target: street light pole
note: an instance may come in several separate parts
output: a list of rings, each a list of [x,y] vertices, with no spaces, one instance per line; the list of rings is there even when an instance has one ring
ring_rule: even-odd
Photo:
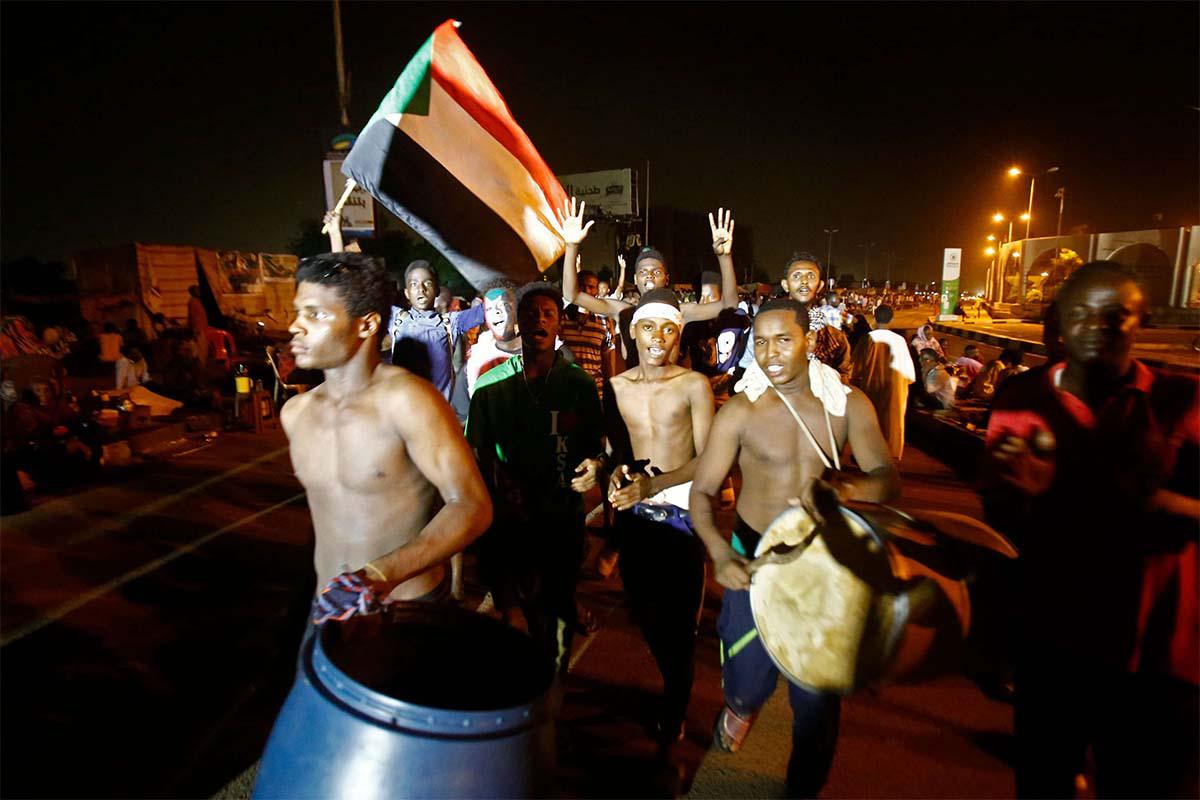
[[[333,0],[333,22],[335,42],[335,60],[338,83],[338,101],[341,125],[344,129],[349,127],[347,82],[346,82],[340,8],[340,0]]]
[[[1031,176],[1030,192],[1026,220],[1026,224],[1025,239],[1028,240],[1030,236],[1035,184],[1036,186],[1036,176]]]
[[[1059,187],[1055,195],[1060,200],[1058,214],[1056,233],[1056,236],[1061,236],[1065,199],[1065,187]]]
[[[832,271],[832,239],[834,234],[840,231],[840,229],[823,229],[828,236],[827,253],[826,268],[829,272],[831,280],[834,277]]]

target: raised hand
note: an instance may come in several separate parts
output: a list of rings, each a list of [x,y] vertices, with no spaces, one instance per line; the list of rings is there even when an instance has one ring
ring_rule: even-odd
[[[734,223],[731,210],[719,209],[715,219],[710,211],[709,216],[710,228],[712,233],[713,251],[718,256],[730,255],[732,250]]]
[[[626,268],[626,263],[623,254],[617,253],[617,261],[620,269],[623,273]]]
[[[564,241],[569,245],[578,245],[585,239],[589,229],[594,224],[594,220],[584,223],[585,202],[579,202],[577,207],[576,198],[571,197],[569,201],[565,201],[559,216],[559,220],[562,230]]]

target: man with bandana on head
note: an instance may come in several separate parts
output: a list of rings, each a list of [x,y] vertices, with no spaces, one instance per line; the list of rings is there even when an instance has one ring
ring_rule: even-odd
[[[621,545],[620,570],[631,608],[664,679],[663,702],[655,719],[656,739],[664,752],[683,736],[686,712],[693,682],[696,633],[704,593],[705,549],[692,528],[687,509],[691,475],[713,419],[713,396],[706,377],[671,362],[684,320],[673,291],[663,288],[643,293],[630,321],[640,363],[612,379],[605,394],[605,415],[611,463],[615,464],[608,487],[608,498],[617,511],[616,526]],[[593,483],[584,479],[576,487],[585,492]]]
[[[721,301],[707,304],[683,303],[680,308],[685,324],[697,320],[712,320],[725,308],[736,308],[737,300],[736,277],[731,253],[734,224],[730,210],[719,209],[716,219],[709,213],[713,251],[717,257],[721,275]],[[591,312],[618,319],[626,367],[637,366],[637,351],[629,328],[634,306],[621,300],[590,296],[580,290],[573,269],[564,269],[562,293],[567,303],[574,303]],[[669,276],[663,255],[653,248],[644,247],[636,257],[634,267],[634,283],[641,293],[670,286]],[[584,222],[585,203],[577,204],[574,198],[564,204],[560,217],[566,249],[563,264],[574,264],[580,245],[594,221]]]

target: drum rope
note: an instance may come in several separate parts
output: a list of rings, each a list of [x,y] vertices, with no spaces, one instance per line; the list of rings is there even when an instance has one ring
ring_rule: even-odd
[[[810,443],[816,451],[826,469],[832,468],[841,471],[840,460],[828,409],[822,403],[827,429],[829,435],[833,462],[832,465],[822,449],[817,442],[814,435],[784,394],[782,393],[772,384],[774,390],[805,434]]]

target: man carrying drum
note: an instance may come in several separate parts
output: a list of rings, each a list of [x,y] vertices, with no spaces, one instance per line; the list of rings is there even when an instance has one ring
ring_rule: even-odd
[[[860,390],[843,386],[833,370],[807,359],[808,308],[791,298],[765,303],[754,320],[752,339],[756,361],[743,380],[744,389],[718,412],[694,473],[690,504],[693,521],[713,560],[716,578],[726,589],[719,622],[725,707],[718,719],[715,740],[725,750],[739,749],[758,711],[773,692],[779,673],[757,636],[749,601],[750,563],[761,535],[776,517],[798,503],[811,509],[814,484],[831,464],[840,464],[839,451],[849,442],[861,474],[834,473],[826,476],[843,501],[887,502],[899,494],[899,476],[879,428],[873,406]],[[814,797],[826,780],[835,748],[841,702],[837,695],[812,692],[790,683],[789,698],[793,711],[793,747],[787,772],[789,794]],[[712,511],[723,482],[736,460],[744,477],[731,546],[717,530]]]

